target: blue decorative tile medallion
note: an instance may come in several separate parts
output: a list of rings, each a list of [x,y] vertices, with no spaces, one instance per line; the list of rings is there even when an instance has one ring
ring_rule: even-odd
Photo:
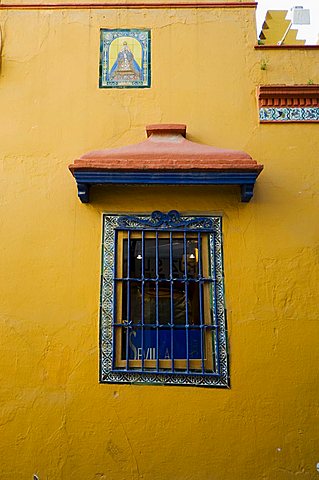
[[[100,56],[100,80],[99,84],[100,88],[148,88],[151,84],[151,43],[150,30],[144,29],[101,29]]]
[[[261,122],[319,122],[319,107],[314,107],[304,108],[300,107],[296,108],[282,107],[284,108],[260,108],[259,113],[259,117]]]

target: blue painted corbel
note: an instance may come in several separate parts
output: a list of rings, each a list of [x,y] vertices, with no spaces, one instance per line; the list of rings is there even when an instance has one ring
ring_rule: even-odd
[[[89,203],[89,199],[90,185],[86,183],[78,183],[77,181],[78,196],[82,203]]]
[[[254,187],[254,183],[250,183],[252,184],[242,184],[241,187],[241,201],[246,203],[250,201],[253,196]]]

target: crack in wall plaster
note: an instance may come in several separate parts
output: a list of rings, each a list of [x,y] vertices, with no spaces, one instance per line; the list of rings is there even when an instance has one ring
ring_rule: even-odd
[[[135,473],[135,477],[137,480],[140,478],[140,474],[139,469],[138,462],[132,446],[131,441],[130,441],[123,423],[121,419],[116,410],[116,407],[112,406],[114,412],[122,429],[127,443],[130,449],[134,462],[136,469]]]

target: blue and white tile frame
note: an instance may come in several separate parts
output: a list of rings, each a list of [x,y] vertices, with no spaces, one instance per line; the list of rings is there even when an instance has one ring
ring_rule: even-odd
[[[319,107],[311,108],[304,108],[260,108],[259,112],[259,116],[260,122],[319,122]]]
[[[100,88],[149,88],[151,85],[151,32],[147,29],[100,29],[100,73],[99,84]]]
[[[223,256],[222,235],[222,218],[218,216],[183,216],[175,211],[171,211],[166,214],[162,212],[156,211],[149,215],[127,215],[121,216],[109,214],[103,214],[102,266],[100,308],[100,383],[122,383],[157,385],[185,385],[204,387],[212,387],[229,388],[227,326],[224,293]],[[115,353],[115,346],[113,332],[113,318],[115,309],[116,293],[114,286],[114,264],[116,257],[116,231],[125,228],[133,229],[148,228],[164,231],[190,229],[208,232],[209,236],[211,275],[214,279],[212,292],[214,321],[217,327],[215,339],[216,372],[206,373],[191,373],[183,372],[169,373],[164,370],[160,372],[151,371],[137,372],[114,368],[113,357]]]

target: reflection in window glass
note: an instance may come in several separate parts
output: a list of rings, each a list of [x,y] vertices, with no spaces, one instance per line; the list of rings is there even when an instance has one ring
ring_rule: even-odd
[[[197,238],[180,238],[172,238],[170,251],[170,238],[158,238],[157,243],[155,238],[144,239],[144,258],[142,254],[142,239],[130,239],[130,258],[128,263],[128,239],[123,240],[123,278],[131,278],[130,282],[123,281],[122,292],[122,319],[128,319],[136,324],[141,323],[142,311],[142,296],[143,298],[143,310],[144,324],[154,325],[159,324],[163,325],[168,324],[173,320],[174,325],[199,325],[200,321],[198,273],[199,275],[199,251]],[[131,313],[128,316],[128,305]],[[141,281],[143,271],[144,282]],[[185,254],[187,259],[185,264]]]

